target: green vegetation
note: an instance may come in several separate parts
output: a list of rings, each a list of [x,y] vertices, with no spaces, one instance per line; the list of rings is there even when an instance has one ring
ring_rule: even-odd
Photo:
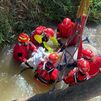
[[[36,26],[41,25],[47,25],[48,22],[52,22],[56,23],[60,22],[63,18],[68,17],[72,19],[74,21],[77,10],[80,0],[45,0],[1,0],[0,3],[0,45],[6,43],[10,43],[15,41],[17,37],[16,36],[21,32],[27,32],[29,35],[31,32]],[[99,0],[90,0],[92,1],[90,9],[90,15],[88,21],[91,22],[101,22],[101,1]]]
[[[101,23],[101,0],[91,0],[92,2],[90,9],[91,9],[90,12],[89,18],[88,21],[91,22]]]

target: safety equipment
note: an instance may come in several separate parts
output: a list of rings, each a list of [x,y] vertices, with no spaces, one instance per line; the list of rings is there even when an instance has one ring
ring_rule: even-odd
[[[29,36],[25,33],[21,33],[18,37],[18,41],[22,43],[28,42],[30,40]]]
[[[35,29],[34,34],[35,35],[41,35],[43,31],[46,27],[44,26],[39,26]]]
[[[51,28],[47,28],[44,26],[40,26],[36,28],[34,34],[34,38],[38,43],[42,43],[42,41],[44,41],[46,42],[50,39],[48,38],[52,38],[56,43],[56,39],[54,37],[54,30]]]
[[[59,55],[56,53],[50,53],[49,58],[49,59],[53,64],[56,63],[59,58]]]
[[[83,49],[82,52],[82,56],[85,58],[90,59],[95,56],[94,55],[94,54],[92,50],[88,49]]]
[[[57,81],[59,71],[57,70],[59,69],[55,68],[53,64],[49,62],[46,62],[45,65],[44,64],[44,62],[40,62],[42,63],[39,63],[35,72],[37,75],[38,79],[42,82],[46,84],[50,84],[54,82],[56,79]],[[44,70],[43,67],[44,66],[45,66]]]
[[[64,38],[66,38],[71,37],[69,36],[73,34],[73,32],[72,32],[74,27],[74,23],[68,18],[66,18],[60,23],[59,23],[57,28],[58,32],[57,34],[59,34],[57,36]]]
[[[50,37],[50,39],[53,43],[54,45],[58,46],[59,44],[56,38],[54,37]]]
[[[66,17],[63,21],[63,24],[66,25],[70,24],[71,23],[71,19],[67,18]]]
[[[43,31],[46,27],[44,26],[40,26],[36,27],[36,28],[31,34],[31,38],[30,36],[31,40],[31,42],[32,42],[36,45],[40,45],[38,44],[42,43],[42,36],[41,35]]]
[[[35,35],[34,38],[40,45],[42,42],[42,36],[40,35]]]
[[[45,42],[43,42],[44,47],[48,50],[48,52],[52,53],[53,51],[53,49]]]
[[[83,58],[79,59],[78,58],[77,64],[78,68],[83,74],[87,74],[90,70],[90,66],[88,61],[83,59]]]
[[[47,29],[43,29],[45,30],[43,31],[46,36],[50,37],[54,37],[55,32],[54,31],[52,28],[45,28]]]

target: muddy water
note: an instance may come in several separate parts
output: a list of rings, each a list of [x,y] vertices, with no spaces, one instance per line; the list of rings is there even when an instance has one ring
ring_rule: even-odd
[[[18,74],[21,69],[21,67],[17,64],[13,62],[12,57],[12,49],[11,51],[10,47],[5,47],[7,48],[2,49],[2,51],[0,55],[0,101],[9,101],[17,99],[25,99],[29,97],[38,93],[40,93],[48,91],[51,87],[52,86],[47,86],[41,83],[33,78],[33,72],[31,70],[27,70],[22,73],[23,74],[18,75]]]
[[[21,99],[19,100],[25,99],[33,95],[40,93],[49,91],[49,88],[50,90],[52,86],[47,86],[38,81],[33,78],[33,71],[29,70],[24,71],[22,74],[18,75],[18,74],[21,69],[21,67],[12,60],[12,51],[11,47],[7,46],[5,47],[7,48],[2,49],[0,53],[0,101],[9,101],[17,99],[17,100]],[[84,34],[86,33],[86,36],[88,36],[90,40],[90,44],[97,48],[100,55],[101,50],[101,46],[100,42],[101,38],[101,25],[99,25],[97,26],[88,27],[88,30],[86,27]],[[87,101],[101,101],[101,97],[99,96],[94,98],[93,98]]]
[[[98,53],[101,57],[101,25],[96,26],[92,25],[94,26],[89,26],[88,29],[87,29],[84,31],[89,33],[87,33],[90,40],[90,44],[95,47],[98,51]],[[101,101],[101,95],[96,97],[95,97],[87,101]]]

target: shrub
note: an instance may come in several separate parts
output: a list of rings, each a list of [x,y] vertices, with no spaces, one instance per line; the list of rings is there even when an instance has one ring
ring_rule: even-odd
[[[31,32],[36,26],[41,25],[47,25],[47,23],[52,21],[53,22],[60,22],[63,18],[68,17],[72,19],[73,20],[75,20],[75,16],[77,11],[78,5],[80,4],[80,0],[1,0],[0,3],[0,38],[0,45],[3,42],[11,42],[16,40],[19,33],[23,32],[27,32],[29,35]],[[88,22],[101,22],[101,1],[99,0],[91,0],[90,13],[88,20]],[[13,39],[12,41],[10,40]],[[49,27],[49,24],[48,25]]]
[[[1,14],[0,19],[0,44],[4,42],[8,42],[8,40],[9,42],[8,37],[10,37],[9,33],[11,29],[11,27],[8,20],[7,15],[7,13],[3,10],[0,9],[0,16]]]
[[[88,21],[90,22],[101,23],[101,0],[91,0],[92,2],[90,9],[90,13]]]

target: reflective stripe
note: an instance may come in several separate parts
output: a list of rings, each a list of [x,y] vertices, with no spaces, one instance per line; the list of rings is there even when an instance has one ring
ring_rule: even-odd
[[[77,83],[78,82],[77,77],[77,73],[76,73],[73,75],[75,83]]]
[[[28,38],[19,36],[19,39],[24,40],[26,40]]]

